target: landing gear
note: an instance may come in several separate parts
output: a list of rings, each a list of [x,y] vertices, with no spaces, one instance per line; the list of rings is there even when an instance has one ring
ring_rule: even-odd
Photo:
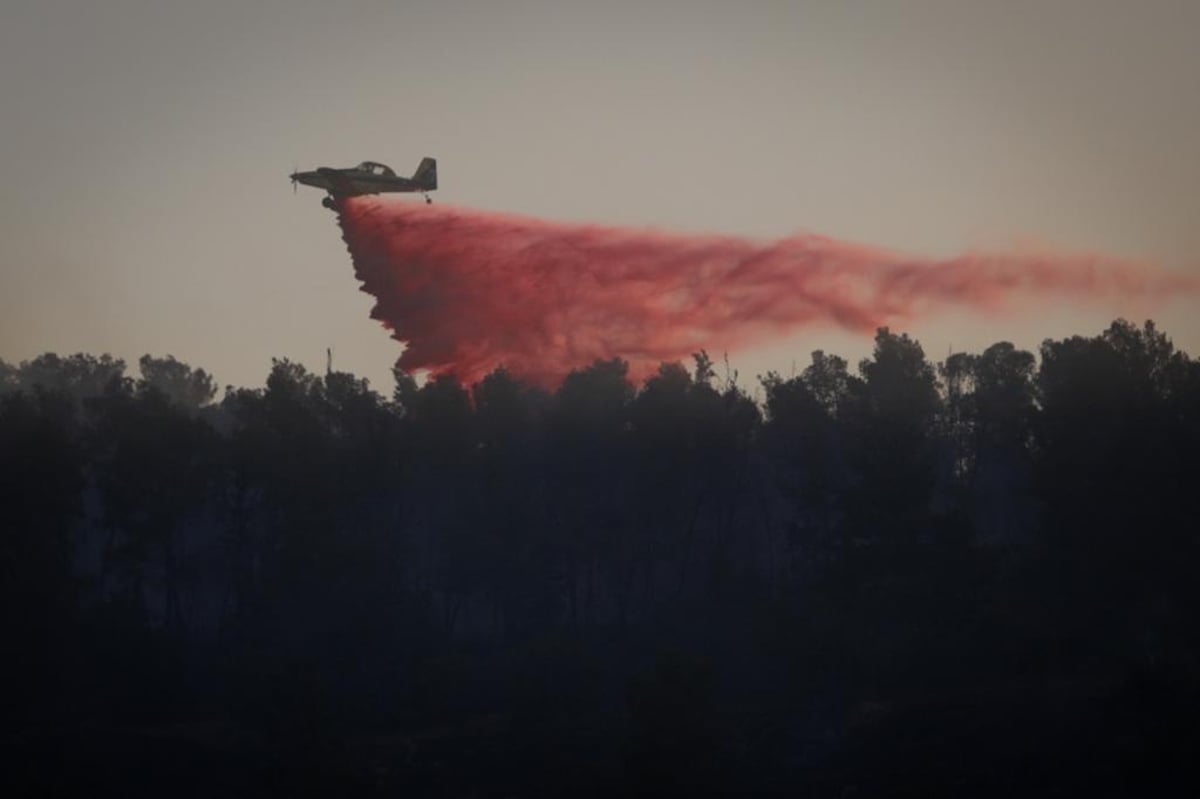
[[[432,200],[428,195],[424,195],[424,197],[426,204],[432,204]]]
[[[336,204],[334,200],[331,196],[325,196],[321,202],[322,206],[328,209],[332,210],[336,210]]]

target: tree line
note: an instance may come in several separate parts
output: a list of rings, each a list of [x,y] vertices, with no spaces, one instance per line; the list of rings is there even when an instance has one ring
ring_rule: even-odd
[[[528,386],[502,368],[470,387],[445,374],[422,383],[399,371],[391,398],[349,373],[314,374],[287,359],[274,360],[263,389],[218,388],[212,374],[170,358],[141,357],[136,377],[110,355],[45,355],[0,369],[0,492],[6,731],[25,764],[14,777],[64,787],[97,772],[128,783],[210,791],[224,779],[255,792],[470,794],[772,792],[823,795],[1037,795],[1097,786],[1136,794],[1187,779],[1200,741],[1198,687],[1200,366],[1153,325],[1117,321],[1098,336],[1044,341],[1037,356],[1005,343],[931,363],[916,340],[883,328],[858,368],[820,351],[799,374],[760,376],[756,400],[703,351],[633,386],[619,358],[573,371],[554,393]],[[148,746],[172,766],[164,777],[139,759]]]

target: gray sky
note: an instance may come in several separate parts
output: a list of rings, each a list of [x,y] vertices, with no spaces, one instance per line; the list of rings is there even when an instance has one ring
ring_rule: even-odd
[[[340,232],[312,189],[293,195],[286,176],[292,169],[380,160],[407,174],[425,154],[439,158],[440,201],[555,218],[773,237],[806,230],[931,256],[1029,242],[1143,258],[1200,276],[1200,2],[1013,1],[1001,2],[547,2],[250,2],[0,1],[0,357],[13,363],[45,351],[172,355],[213,372],[223,384],[261,385],[273,356],[288,356],[321,370],[330,345],[338,368],[364,375],[385,392],[400,346],[367,316],[372,300],[358,291]],[[1194,298],[1159,307],[1030,305],[1004,317],[949,313],[908,326],[933,358],[1005,339],[1033,349],[1043,338],[1097,332],[1115,315],[1153,316],[1184,350],[1200,355],[1200,316]],[[743,375],[801,367],[819,346],[856,360],[870,350],[869,337],[810,329],[753,352],[730,354]]]

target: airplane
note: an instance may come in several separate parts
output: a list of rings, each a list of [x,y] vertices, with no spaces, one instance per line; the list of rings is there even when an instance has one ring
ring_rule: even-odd
[[[424,195],[426,203],[432,203],[427,193],[437,189],[437,168],[435,158],[424,157],[411,178],[397,176],[391,168],[381,163],[365,161],[354,167],[346,168],[320,167],[313,171],[293,172],[290,176],[294,189],[298,183],[324,189],[329,193],[321,200],[324,207],[334,209],[340,199],[353,196],[389,192],[419,192]]]

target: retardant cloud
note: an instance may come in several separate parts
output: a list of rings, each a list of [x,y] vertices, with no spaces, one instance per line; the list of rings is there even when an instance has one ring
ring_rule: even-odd
[[[969,253],[949,259],[923,259],[807,233],[768,243],[721,235],[687,235],[620,227],[561,223],[514,215],[358,196],[342,202],[339,217],[362,289],[377,298],[371,314],[407,345],[397,364],[407,371],[452,372],[471,383],[501,364],[527,380],[552,388],[573,368],[616,356],[629,361],[634,379],[650,374],[660,362],[684,359],[700,349],[733,350],[761,343],[801,327],[832,326],[863,331],[904,322],[951,306],[997,309],[1013,298],[1043,293],[1080,301],[1117,297],[1155,298],[1198,288],[1194,279],[1099,255]]]

